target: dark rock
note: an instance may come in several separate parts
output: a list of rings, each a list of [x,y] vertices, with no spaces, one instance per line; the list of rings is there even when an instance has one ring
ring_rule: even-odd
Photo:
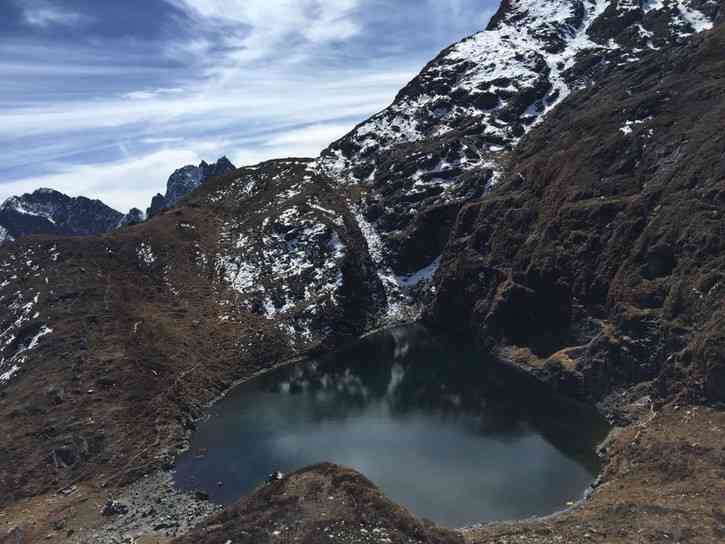
[[[112,516],[123,515],[128,514],[129,508],[126,504],[116,501],[112,500],[108,500],[102,509],[101,512],[103,516]]]
[[[65,397],[65,390],[61,387],[53,385],[47,388],[46,393],[46,397],[48,401],[51,405],[59,405],[64,401]]]
[[[146,218],[144,212],[137,208],[133,208],[120,220],[118,227],[130,226],[142,223]]]
[[[58,468],[65,468],[73,466],[78,462],[79,458],[77,451],[72,446],[65,446],[53,449],[50,455],[51,464]]]
[[[236,167],[225,157],[223,157],[211,165],[203,161],[198,166],[188,165],[175,171],[169,178],[165,195],[158,194],[153,197],[151,204],[147,211],[147,216],[151,217],[158,214],[161,210],[173,207],[179,200],[210,179],[222,176],[234,171]]]
[[[32,193],[9,198],[0,207],[0,225],[6,230],[7,234],[15,238],[22,236],[37,234],[60,235],[84,235],[105,233],[114,230],[124,216],[98,200],[93,200],[83,197],[72,198],[62,193],[49,189],[39,189]]]

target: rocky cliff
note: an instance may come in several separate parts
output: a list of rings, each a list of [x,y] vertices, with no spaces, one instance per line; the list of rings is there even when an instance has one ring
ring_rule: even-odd
[[[597,398],[626,383],[654,380],[658,393],[670,393],[682,387],[694,398],[725,401],[722,303],[725,292],[722,279],[725,251],[721,216],[725,211],[725,155],[719,128],[725,121],[723,105],[724,35],[722,28],[691,40],[686,45],[648,53],[646,58],[599,80],[598,86],[576,93],[521,141],[499,184],[487,197],[463,206],[444,256],[438,278],[436,299],[428,315],[435,324],[469,330],[503,356],[553,376],[564,388]]]
[[[694,33],[710,29],[720,8],[718,2],[664,0],[660,2],[621,0],[505,0],[486,30],[447,48],[399,93],[392,105],[363,123],[323,152],[319,167],[342,183],[363,185],[367,191],[364,213],[382,239],[386,259],[396,272],[409,273],[428,265],[440,254],[448,238],[449,229],[462,203],[480,196],[498,182],[507,159],[520,138],[574,91],[594,86],[603,75],[638,63],[651,52],[683,43]]]
[[[222,157],[217,162],[210,164],[203,161],[197,166],[189,165],[183,167],[175,171],[169,178],[167,184],[167,189],[165,195],[158,194],[154,196],[150,205],[146,213],[148,217],[155,215],[164,209],[173,207],[180,199],[194,190],[210,178],[222,176],[234,170],[234,166],[226,157]]]

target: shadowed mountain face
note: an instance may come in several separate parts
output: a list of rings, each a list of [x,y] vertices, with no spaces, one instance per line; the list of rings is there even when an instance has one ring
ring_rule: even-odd
[[[0,224],[13,238],[34,234],[79,235],[106,233],[116,228],[124,216],[96,199],[92,200],[82,197],[72,198],[52,189],[39,189],[32,193],[9,198],[0,207]]]
[[[725,261],[723,218],[725,211],[725,157],[720,128],[725,122],[725,84],[721,76],[725,70],[725,28],[721,26],[680,46],[650,53],[640,62],[612,71],[593,88],[575,93],[522,141],[499,186],[481,200],[467,204],[460,213],[439,270],[436,298],[428,317],[439,325],[472,331],[483,342],[502,351],[501,356],[534,368],[556,381],[566,391],[596,398],[626,383],[654,380],[660,393],[671,394],[684,388],[692,399],[725,401],[725,355],[722,329]]]
[[[423,310],[431,323],[474,334],[489,349],[575,395],[600,399],[617,387],[657,379],[653,393],[716,399],[724,389],[721,300],[723,296],[722,165],[723,28],[717,18],[720,5],[710,1],[510,1],[504,2],[489,29],[448,48],[399,94],[394,104],[334,144],[317,159],[284,159],[235,170],[201,183],[211,168],[231,169],[226,163],[181,169],[165,196],[176,204],[146,222],[104,235],[73,239],[51,236],[22,240],[0,247],[0,433],[7,438],[0,448],[0,503],[106,472],[117,483],[133,480],[169,459],[208,402],[234,382],[295,355],[336,347],[376,327],[418,318]],[[53,225],[39,207],[33,216]]]

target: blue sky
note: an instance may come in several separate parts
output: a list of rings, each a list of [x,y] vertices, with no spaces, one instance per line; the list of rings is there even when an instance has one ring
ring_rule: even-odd
[[[315,156],[323,147],[392,101],[397,91],[444,47],[484,27],[498,4],[496,0],[0,0],[0,199],[44,186],[101,199],[123,212],[131,206],[145,207],[153,194],[163,190],[168,175],[177,167],[226,155],[238,165],[284,156]]]

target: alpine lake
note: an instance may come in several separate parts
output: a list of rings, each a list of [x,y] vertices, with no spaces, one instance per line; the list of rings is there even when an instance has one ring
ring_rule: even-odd
[[[422,517],[448,527],[461,527],[490,521],[511,520],[551,514],[582,498],[602,468],[595,450],[608,431],[607,423],[590,407],[556,397],[529,379],[495,364],[480,353],[463,344],[434,337],[419,326],[391,329],[370,336],[351,347],[330,355],[284,367],[239,385],[210,409],[209,416],[199,423],[192,436],[190,449],[178,458],[174,478],[179,489],[207,491],[211,500],[226,505],[251,492],[276,470],[285,473],[326,461],[356,469],[381,488],[387,496]]]

